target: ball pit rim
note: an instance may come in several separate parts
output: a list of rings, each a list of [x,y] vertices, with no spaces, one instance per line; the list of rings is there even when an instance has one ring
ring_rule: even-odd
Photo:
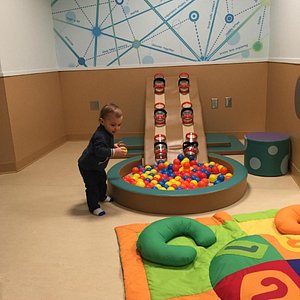
[[[158,190],[143,188],[133,185],[124,181],[120,175],[119,170],[128,164],[135,161],[140,161],[142,158],[142,156],[136,156],[122,161],[118,163],[111,167],[107,174],[108,181],[113,185],[119,188],[119,189],[142,195],[165,197],[185,197],[208,194],[212,193],[221,192],[237,185],[246,179],[248,174],[247,170],[242,164],[235,160],[218,154],[212,153],[208,153],[209,159],[219,159],[224,161],[232,166],[233,170],[233,176],[228,180],[216,185],[202,188],[198,188],[190,190],[179,190],[181,191],[174,190],[170,191],[166,190]]]

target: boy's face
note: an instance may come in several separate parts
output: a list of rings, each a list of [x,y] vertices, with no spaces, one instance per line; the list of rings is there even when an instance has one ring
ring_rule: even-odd
[[[110,113],[104,118],[100,118],[100,124],[102,124],[108,132],[112,134],[113,135],[119,130],[120,130],[121,125],[123,118],[124,117],[117,117]]]

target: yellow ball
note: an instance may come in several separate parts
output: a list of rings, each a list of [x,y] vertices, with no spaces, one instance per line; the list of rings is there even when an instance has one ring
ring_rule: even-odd
[[[155,185],[158,184],[158,181],[154,179],[150,182]]]
[[[213,174],[212,173],[209,177],[209,181],[212,183],[214,183],[217,179],[217,175]]]
[[[135,185],[139,187],[143,187],[141,188],[145,187],[145,183],[143,181],[139,180],[138,180]]]
[[[157,170],[155,169],[153,169],[152,168],[151,173],[156,174],[157,172]]]
[[[169,190],[175,190],[175,188],[171,186],[170,186],[166,189]]]
[[[171,162],[165,161],[164,164],[166,166],[168,166],[170,163]]]
[[[221,168],[225,167],[223,165],[219,165],[218,168],[219,172],[221,169]]]
[[[196,180],[192,180],[189,182],[195,185],[199,184],[198,183]]]
[[[234,175],[231,173],[227,173],[226,172],[225,177],[232,177]]]

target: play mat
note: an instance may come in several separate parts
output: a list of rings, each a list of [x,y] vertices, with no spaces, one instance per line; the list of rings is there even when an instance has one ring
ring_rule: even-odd
[[[276,299],[293,300],[300,299],[300,205],[293,205],[285,208],[232,216],[225,212],[219,212],[210,217],[205,217],[193,219],[181,217],[173,217],[164,219],[148,224],[133,224],[121,226],[115,228],[120,250],[120,257],[123,273],[125,296],[127,300],[169,299],[188,300],[251,300],[259,300]],[[195,221],[201,224],[200,233],[205,238],[197,242]],[[181,246],[188,251],[177,261]],[[178,227],[174,225],[177,221],[182,222]],[[209,235],[209,241],[204,240]]]

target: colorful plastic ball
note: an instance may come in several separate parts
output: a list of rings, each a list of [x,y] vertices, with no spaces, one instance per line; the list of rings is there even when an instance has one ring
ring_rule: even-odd
[[[226,167],[222,167],[219,171],[220,171],[220,173],[224,175],[228,173],[228,169]]]
[[[139,187],[143,187],[141,188],[145,187],[145,183],[144,182],[139,180],[140,181],[137,181],[135,185]]]
[[[139,168],[137,167],[133,167],[132,169],[132,173],[137,173],[139,170]]]
[[[223,182],[225,178],[226,177],[222,174],[219,174],[217,178],[218,181]]]
[[[180,160],[177,158],[173,160],[173,164],[176,165],[180,165]]]
[[[177,160],[178,158],[181,162],[185,157],[184,154],[180,153],[182,154],[178,154],[177,156]]]

